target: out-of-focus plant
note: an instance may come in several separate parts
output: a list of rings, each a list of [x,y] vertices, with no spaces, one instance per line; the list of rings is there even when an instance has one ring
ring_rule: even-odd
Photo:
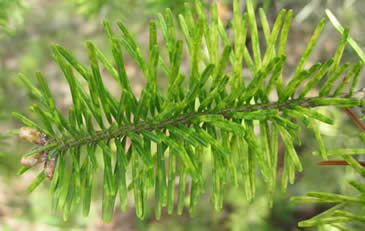
[[[140,0],[107,0],[109,1],[101,0],[71,0],[70,2],[72,6],[76,9],[77,13],[90,18],[90,17],[94,17],[103,11],[105,11],[105,14],[113,14],[118,13],[121,17],[127,13],[133,10],[136,6],[140,4]]]
[[[154,15],[158,12],[160,12],[169,7],[175,14],[183,12],[185,2],[191,3],[193,0],[176,0],[172,1],[168,0],[110,0],[106,1],[102,0],[70,0],[70,2],[76,9],[78,13],[85,16],[90,18],[96,16],[104,11],[104,15],[116,15],[120,18],[125,18],[134,13],[135,13],[136,8],[142,8],[142,11],[138,13],[150,15]]]
[[[291,200],[295,202],[308,203],[323,203],[338,204],[320,214],[307,220],[299,222],[299,227],[311,227],[315,226],[319,227],[319,230],[326,230],[326,228],[333,227],[342,230],[362,230],[365,226],[364,206],[365,204],[365,185],[363,181],[365,174],[365,162],[357,161],[352,155],[365,154],[365,148],[344,148],[342,149],[330,149],[326,151],[329,156],[343,156],[344,161],[333,160],[320,162],[321,165],[349,165],[361,176],[359,180],[352,180],[348,182],[358,192],[354,195],[348,195],[320,192],[311,192],[307,193],[307,196],[302,196],[292,197]],[[361,140],[365,145],[365,126],[356,116],[354,120],[361,124],[362,133],[360,135]],[[347,224],[347,227],[342,225]]]
[[[15,170],[15,167],[14,162],[15,158],[9,158],[9,152],[8,144],[9,146],[8,139],[10,137],[2,133],[0,133],[0,176],[9,175],[7,174],[11,171],[9,170]],[[5,120],[9,120],[9,116],[5,113],[1,112],[0,115],[0,122],[2,122]],[[1,102],[1,106],[3,103],[4,102]]]
[[[147,13],[153,15],[157,13],[155,12],[162,12],[164,9],[169,8],[171,9],[173,13],[177,15],[178,14],[183,12],[185,3],[193,3],[193,0],[177,0],[173,1],[165,0],[146,0],[146,11]]]
[[[274,2],[273,0],[253,0],[253,4],[254,8],[259,8],[257,7],[263,8],[266,13],[267,11],[271,6]]]
[[[176,34],[175,18],[169,9],[155,21],[150,21],[150,30],[148,56],[143,55],[142,50],[123,22],[117,22],[122,35],[116,35],[107,20],[104,25],[114,60],[110,61],[91,41],[87,42],[90,67],[79,62],[69,51],[58,45],[53,46],[53,56],[63,73],[69,85],[73,101],[66,118],[55,105],[55,101],[44,77],[40,72],[35,73],[40,87],[36,87],[25,75],[18,75],[39,103],[30,108],[38,119],[37,123],[18,112],[13,115],[27,126],[19,130],[21,137],[36,145],[35,149],[23,156],[21,174],[38,163],[44,163],[44,167],[27,191],[32,192],[46,177],[52,181],[50,187],[53,197],[52,207],[62,209],[65,219],[82,203],[85,216],[89,214],[94,181],[97,171],[102,168],[104,173],[102,216],[105,221],[110,221],[113,214],[116,200],[119,195],[121,209],[126,210],[128,190],[133,192],[136,214],[141,219],[145,217],[149,193],[154,190],[156,218],[160,219],[162,207],[166,207],[169,214],[173,212],[175,205],[175,180],[179,179],[177,191],[177,213],[182,214],[184,207],[188,206],[191,216],[195,214],[197,204],[207,185],[212,187],[211,200],[216,210],[220,211],[223,207],[224,186],[229,183],[241,189],[247,200],[252,201],[256,194],[256,184],[266,184],[269,207],[273,204],[277,177],[279,136],[283,139],[285,148],[281,190],[285,192],[289,183],[294,183],[296,172],[304,169],[293,143],[302,144],[297,134],[301,127],[291,121],[295,118],[312,129],[319,144],[321,157],[326,160],[328,155],[316,122],[320,121],[332,125],[334,120],[313,109],[320,106],[346,107],[364,105],[364,100],[357,97],[354,92],[363,62],[340,64],[350,30],[346,28],[333,58],[306,68],[307,62],[325,24],[325,18],[319,23],[301,58],[293,75],[286,84],[283,80],[283,70],[286,59],[286,44],[293,11],[282,10],[271,29],[263,9],[258,11],[264,33],[265,51],[260,43],[254,7],[251,0],[246,0],[247,12],[242,14],[239,0],[234,0],[231,39],[218,16],[217,5],[213,3],[209,20],[201,1],[195,1],[195,13],[188,4],[178,19],[186,44]],[[123,47],[146,78],[146,85],[138,99],[133,92],[125,69]],[[116,99],[104,85],[99,64],[103,65],[120,87],[121,95]],[[190,63],[189,73],[184,73],[180,65],[185,49]],[[168,76],[168,92],[163,92],[157,85],[157,78]],[[309,97],[308,93],[323,80],[318,96]],[[157,29],[158,23],[164,40],[163,48],[158,44]],[[251,54],[245,44],[248,32],[251,36],[252,50]],[[73,72],[77,71],[88,85],[88,92]],[[243,78],[243,63],[251,72],[251,78]],[[207,184],[203,171],[211,171],[211,183]],[[336,86],[335,82],[347,71],[346,80]],[[278,100],[270,101],[269,94],[275,94]],[[263,177],[257,177],[257,168]],[[328,72],[328,79],[323,79]]]
[[[365,172],[365,162],[358,161],[352,156],[354,155],[365,154],[365,148],[344,148],[340,149],[333,149],[327,150],[327,154],[331,156],[339,156],[343,157],[344,161],[340,160],[335,160],[320,162],[321,165],[350,165],[354,171],[360,174],[360,180],[352,180],[348,183],[358,192],[354,195],[348,195],[319,192],[311,192],[307,193],[307,196],[301,196],[293,197],[291,201],[306,203],[336,203],[337,205],[314,217],[299,223],[299,227],[309,227],[318,226],[319,230],[331,227],[337,228],[339,230],[363,230],[365,226],[365,217],[364,213],[365,205],[365,186],[364,182]],[[350,118],[361,131],[360,138],[364,145],[365,143],[365,126],[361,120],[351,108],[345,108],[346,111]],[[334,15],[330,10],[326,10],[326,13],[334,27],[343,35],[344,33],[344,29]],[[348,42],[362,60],[365,60],[365,55],[356,41],[349,36],[348,38]],[[360,97],[365,98],[365,92],[362,90]],[[347,224],[347,226],[342,225]]]
[[[0,38],[5,35],[11,34],[15,32],[15,27],[20,24],[23,24],[23,15],[22,17],[23,12],[27,5],[25,1],[21,0],[0,0]]]

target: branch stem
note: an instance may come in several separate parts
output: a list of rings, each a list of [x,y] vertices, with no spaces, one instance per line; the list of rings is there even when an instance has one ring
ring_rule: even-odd
[[[55,140],[52,142],[60,142],[56,145],[58,150],[66,150],[71,147],[78,147],[86,144],[97,143],[102,140],[107,141],[119,137],[125,136],[127,131],[133,132],[139,134],[143,128],[150,131],[157,129],[166,128],[167,125],[175,125],[180,124],[189,125],[192,123],[191,118],[198,116],[210,114],[218,114],[222,115],[227,119],[231,118],[232,113],[239,112],[250,112],[259,110],[276,109],[280,110],[291,108],[291,105],[298,105],[303,107],[307,107],[330,106],[314,102],[314,99],[318,99],[321,97],[311,97],[309,98],[288,100],[284,102],[280,102],[278,101],[266,103],[252,104],[247,104],[237,107],[224,108],[224,109],[217,111],[192,112],[186,113],[176,116],[172,116],[165,119],[160,122],[154,124],[150,124],[145,121],[140,121],[137,125],[133,124],[127,124],[123,126],[116,128],[110,128],[106,130],[101,130],[82,138],[78,139],[73,138],[67,141],[59,141]]]

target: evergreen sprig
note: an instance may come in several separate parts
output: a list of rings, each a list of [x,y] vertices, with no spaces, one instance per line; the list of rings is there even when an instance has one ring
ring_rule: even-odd
[[[113,57],[111,62],[91,41],[87,42],[90,67],[80,63],[69,51],[59,45],[52,45],[53,55],[69,85],[74,105],[68,109],[68,119],[60,112],[43,75],[37,71],[38,89],[25,75],[18,75],[40,104],[30,107],[40,122],[36,122],[18,113],[13,114],[28,127],[35,128],[46,135],[46,140],[37,143],[38,147],[23,157],[40,159],[47,154],[45,170],[41,172],[29,188],[31,192],[47,177],[52,179],[50,189],[53,196],[53,209],[61,209],[66,220],[77,205],[82,204],[84,215],[89,214],[94,179],[98,170],[103,169],[104,175],[102,218],[110,222],[118,195],[121,209],[127,209],[127,191],[132,190],[137,217],[144,218],[149,194],[154,190],[156,219],[160,219],[162,207],[166,207],[169,214],[173,212],[175,205],[175,185],[178,178],[176,213],[181,214],[186,204],[192,216],[206,185],[203,173],[207,168],[206,161],[211,161],[212,187],[212,202],[216,210],[222,210],[224,187],[229,182],[243,190],[248,201],[253,200],[255,195],[258,168],[268,189],[268,197],[271,205],[276,190],[279,134],[285,143],[284,170],[282,174],[282,191],[286,190],[288,182],[294,183],[296,170],[302,171],[302,165],[293,143],[302,143],[297,133],[301,128],[295,121],[302,121],[307,126],[312,126],[321,148],[321,156],[327,160],[327,153],[317,126],[317,121],[333,124],[333,120],[313,109],[319,106],[332,106],[345,107],[363,105],[364,101],[352,95],[363,63],[359,61],[350,68],[350,64],[339,64],[348,38],[345,33],[333,58],[324,63],[316,63],[307,69],[307,61],[325,24],[325,18],[318,25],[293,75],[287,84],[282,76],[286,58],[286,44],[293,11],[282,10],[271,29],[264,12],[260,9],[260,17],[264,30],[265,47],[260,44],[255,12],[251,0],[247,0],[247,12],[241,15],[239,0],[234,0],[233,39],[229,36],[218,16],[216,3],[212,5],[210,17],[205,13],[201,3],[196,0],[194,13],[189,3],[185,5],[185,12],[176,20],[169,9],[155,21],[150,21],[149,47],[146,59],[135,38],[122,22],[117,22],[122,35],[116,35],[106,20],[104,24]],[[134,60],[147,80],[139,98],[134,95],[124,65],[124,50]],[[120,86],[120,97],[116,99],[105,86],[100,71],[100,64],[104,66]],[[328,78],[320,89],[320,96],[307,98],[307,93],[319,84],[328,72]],[[166,93],[158,87],[157,79],[167,75],[168,84]],[[188,74],[181,71],[182,56],[187,56],[190,63]],[[160,48],[157,37],[158,24],[164,40],[164,47]],[[335,83],[346,71],[350,77],[335,87]],[[177,21],[183,33],[185,42],[177,36]],[[243,75],[243,64],[251,71],[251,78]],[[252,54],[246,44],[247,36],[252,38]],[[87,84],[87,91],[75,73],[79,74]],[[277,101],[270,101],[271,95],[277,93]],[[21,175],[31,167],[27,166],[20,170]],[[349,93],[343,92],[349,84]]]

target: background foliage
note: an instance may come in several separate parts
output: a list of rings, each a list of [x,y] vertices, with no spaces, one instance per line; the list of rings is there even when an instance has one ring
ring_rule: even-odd
[[[353,175],[350,169],[340,168],[318,167],[314,164],[316,160],[309,154],[314,150],[312,136],[304,130],[301,136],[305,141],[298,152],[302,153],[303,163],[307,170],[301,175],[297,184],[289,188],[290,194],[276,197],[277,203],[272,210],[268,208],[265,199],[260,197],[250,206],[242,200],[234,199],[243,196],[233,189],[228,188],[223,213],[212,214],[208,198],[198,207],[200,216],[192,219],[185,217],[168,217],[156,223],[152,215],[144,221],[136,221],[133,209],[124,214],[117,214],[111,225],[103,225],[94,218],[101,212],[95,211],[88,219],[76,216],[66,223],[54,215],[49,215],[44,211],[50,211],[49,201],[42,199],[48,197],[47,187],[38,189],[37,193],[26,195],[25,189],[30,179],[35,177],[31,174],[18,178],[14,178],[19,158],[29,147],[16,146],[16,150],[3,149],[13,154],[10,158],[0,155],[1,162],[0,201],[1,221],[5,230],[24,229],[31,227],[37,230],[51,226],[55,227],[87,229],[107,228],[111,230],[122,227],[126,230],[164,230],[168,228],[174,230],[228,229],[241,230],[295,230],[297,221],[310,216],[323,209],[317,205],[306,206],[290,204],[286,199],[291,195],[303,195],[306,191],[345,192],[350,190],[344,182]],[[74,51],[81,60],[87,58],[83,41],[87,39],[95,41],[102,50],[107,50],[101,24],[101,18],[115,19],[125,17],[142,43],[146,34],[146,23],[152,12],[165,8],[164,1],[150,1],[146,4],[128,5],[128,12],[140,12],[140,16],[147,12],[145,20],[131,22],[116,9],[112,13],[114,7],[110,7],[107,12],[97,10],[85,18],[83,12],[75,10],[74,5],[60,1],[53,4],[41,1],[29,1],[30,11],[22,10],[26,24],[19,24],[14,33],[8,35],[0,42],[2,58],[1,67],[2,94],[6,99],[6,103],[2,102],[3,111],[28,111],[25,107],[29,102],[23,104],[27,92],[20,84],[15,76],[17,72],[29,73],[30,77],[36,68],[40,68],[50,81],[52,92],[58,95],[56,104],[65,109],[72,103],[66,87],[61,87],[64,82],[51,60],[49,44],[55,42],[59,43]],[[330,3],[325,1],[302,1],[298,2],[281,0],[271,5],[271,12],[275,17],[282,7],[295,9],[296,20],[289,37],[290,43],[288,48],[290,55],[287,59],[292,62],[292,66],[288,66],[286,71],[290,73],[295,66],[306,44],[303,40],[309,37],[318,22],[318,16],[324,17],[324,7],[332,8],[344,23],[351,26],[351,34],[359,40],[363,42],[360,31],[362,12],[361,1],[334,1]],[[340,110],[335,115],[337,123],[335,127],[326,129],[325,142],[329,145],[333,144],[351,146],[362,145],[356,140],[357,134],[351,124]],[[324,60],[332,55],[340,36],[328,24],[325,29],[326,33],[316,48],[313,60]],[[132,82],[133,89],[137,94],[144,85],[143,79],[132,64],[128,68],[133,77]],[[6,120],[2,125],[4,129],[18,127],[18,122]],[[232,5],[225,3],[221,12],[229,18]],[[356,55],[349,49],[345,49],[347,58],[356,60]],[[177,5],[171,9],[181,10],[181,5]],[[258,193],[264,194],[265,189],[261,188]],[[45,7],[40,9],[39,4]],[[146,9],[152,5],[155,7]]]

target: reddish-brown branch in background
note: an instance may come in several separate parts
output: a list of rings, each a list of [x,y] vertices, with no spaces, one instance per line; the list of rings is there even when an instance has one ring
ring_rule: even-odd
[[[347,114],[349,117],[362,132],[365,132],[365,126],[354,111],[350,108],[349,107],[345,107],[344,109]]]
[[[346,161],[342,160],[332,160],[328,161],[321,161],[317,162],[317,165],[333,165],[344,166],[349,164]],[[363,166],[365,166],[365,161],[358,161],[359,164]]]
[[[344,109],[346,113],[349,117],[360,130],[365,133],[365,126],[354,111],[350,108],[349,107],[345,107]],[[331,160],[329,161],[321,161],[317,162],[317,165],[333,165],[342,166],[349,165],[346,161],[342,160]],[[365,162],[363,161],[358,161],[359,164],[363,166],[365,166]]]

